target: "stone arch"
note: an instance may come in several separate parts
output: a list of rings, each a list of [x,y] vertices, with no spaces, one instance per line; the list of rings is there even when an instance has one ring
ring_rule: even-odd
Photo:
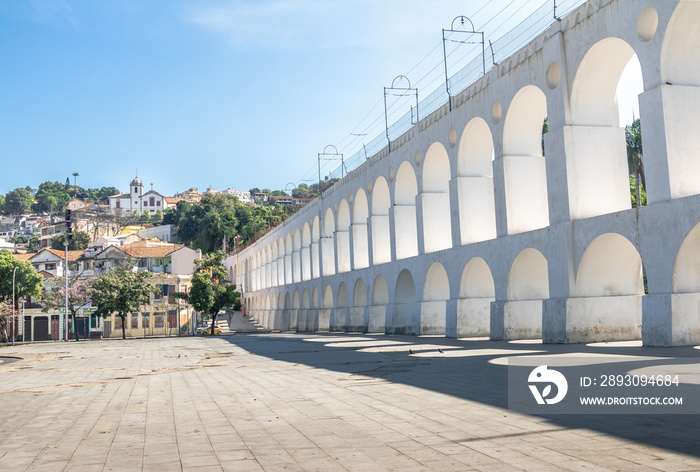
[[[490,307],[495,298],[495,285],[491,271],[485,260],[480,257],[474,257],[468,261],[462,272],[460,281],[459,298],[457,306],[457,337],[486,336],[490,335]]]
[[[312,278],[318,278],[320,275],[320,266],[321,268],[320,255],[319,245],[320,239],[320,219],[318,215],[315,215],[312,221],[311,232],[311,262]]]
[[[695,86],[700,86],[700,65],[698,61],[698,49],[700,45],[700,31],[697,26],[700,22],[700,3],[689,1],[682,1],[675,9],[668,23],[663,40],[661,55],[661,77],[662,83],[669,83],[674,85]]]
[[[337,214],[337,227],[336,234],[337,256],[337,273],[343,273],[351,271],[350,237],[350,223],[351,225],[349,206],[346,200],[342,199],[338,207]]]
[[[277,304],[276,309],[278,309],[280,310],[284,308],[284,301],[283,294],[284,293],[280,292],[277,298]]]
[[[527,85],[519,90],[512,99],[505,118],[503,136],[505,194],[508,234],[520,233],[545,227],[549,225],[548,195],[545,162],[541,146],[543,122],[547,114],[546,97],[540,89],[533,85]]]
[[[338,287],[337,292],[336,303],[336,307],[345,308],[349,306],[349,299],[348,290],[345,282],[341,282]]]
[[[427,149],[422,174],[422,193],[421,198],[423,223],[424,251],[428,253],[452,247],[451,219],[449,185],[451,174],[449,157],[445,148],[441,143],[435,142]]]
[[[700,146],[700,121],[696,112],[700,107],[700,95],[697,90],[700,85],[700,62],[698,52],[700,48],[700,3],[682,0],[675,9],[666,27],[661,50],[661,85],[653,91],[655,96],[648,97],[649,103],[644,109],[654,109],[658,115],[648,122],[642,116],[642,129],[653,129],[652,143],[645,143],[645,156],[655,159],[664,154],[668,162],[658,164],[668,166],[668,182],[660,182],[658,185],[669,186],[671,198],[678,198],[700,193],[700,182],[697,178],[700,173],[700,163],[696,151]],[[654,196],[651,179],[655,176],[649,174],[649,203],[667,199],[666,195]]]
[[[301,307],[304,309],[308,309],[311,307],[310,304],[309,293],[307,289],[304,289],[302,293],[301,302]]]
[[[508,295],[508,300],[539,300],[549,298],[548,264],[546,259],[541,252],[533,248],[528,248],[523,250],[517,255],[512,264],[509,275],[507,291]]]
[[[323,225],[323,235],[321,239],[322,260],[323,272],[324,275],[331,275],[335,274],[335,245],[334,240],[335,224],[335,220],[332,208],[327,208],[324,218]]]
[[[439,262],[435,262],[428,268],[425,279],[423,289],[423,301],[421,305],[421,311],[420,334],[440,334],[444,335],[446,331],[446,303],[450,298],[449,281],[447,273],[443,265]]]
[[[288,290],[285,294],[284,305],[284,309],[287,310],[291,309],[292,308],[292,304],[290,292]]]
[[[396,258],[398,260],[418,255],[416,206],[417,186],[417,182],[414,170],[410,163],[404,161],[400,166],[396,176],[394,191],[394,206],[395,240]]]
[[[504,313],[503,330],[505,339],[518,339],[539,338],[542,334],[542,300],[549,298],[548,262],[541,252],[533,248],[525,248],[515,258],[511,266],[508,278],[507,294],[508,300],[504,307]]]
[[[367,328],[367,332],[374,333],[382,333],[387,332],[387,308],[389,304],[389,295],[388,286],[385,278],[381,274],[376,276],[372,286],[372,291],[371,295]]]
[[[285,286],[285,272],[286,274],[285,265],[286,265],[285,260],[286,255],[285,252],[285,245],[284,238],[280,237],[278,241],[278,252],[277,269],[278,281],[277,286]]]
[[[353,202],[352,229],[353,265],[353,269],[359,269],[369,267],[368,234],[367,228],[368,214],[368,202],[366,194],[364,190],[360,187],[355,194]]]
[[[333,308],[333,291],[330,285],[326,285],[325,289],[324,290],[322,304],[323,308],[329,309]]]
[[[414,306],[416,302],[416,292],[414,280],[412,275],[408,269],[403,269],[398,276],[395,289],[392,317],[392,325],[391,329],[394,334],[413,334],[413,316]]]
[[[570,211],[573,219],[581,219],[631,208],[629,177],[624,127],[620,127],[617,96],[620,79],[627,65],[636,55],[632,47],[622,39],[609,37],[599,41],[591,47],[583,58],[576,72],[571,91],[571,126],[565,128],[567,147],[566,153]]]
[[[686,293],[700,293],[700,222],[691,229],[682,241],[675,260],[673,276],[673,292],[677,294]]]
[[[293,241],[292,264],[292,279],[295,284],[301,281],[301,276],[302,272],[301,267],[301,246],[302,248],[301,232],[299,228],[295,228],[293,235]]]
[[[584,252],[578,267],[576,282],[576,297],[597,297],[635,295],[644,295],[642,260],[638,252],[632,243],[624,237],[615,233],[606,233],[595,238],[589,245]]]
[[[389,187],[385,178],[381,176],[376,179],[372,189],[371,210],[372,245],[373,265],[383,264],[391,261],[391,241],[389,215],[391,204]]]
[[[605,233],[595,238],[584,251],[578,268],[575,286],[575,298],[570,299],[567,305],[566,330],[566,342],[583,342],[640,339],[642,326],[642,298],[644,291],[642,259],[634,245],[627,238],[615,233]]]
[[[389,296],[388,285],[386,280],[383,275],[379,274],[375,279],[373,286],[371,298],[371,304],[374,306],[385,305],[389,303]]]
[[[285,237],[285,285],[294,283],[293,272],[294,274],[293,261],[293,241],[291,233],[287,233]]]
[[[302,242],[301,253],[301,277],[303,281],[307,281],[311,279],[311,231],[308,222],[305,222],[302,228],[301,238]]]
[[[700,223],[692,228],[682,241],[675,260],[673,276],[673,292],[671,304],[672,312],[672,327],[671,340],[673,345],[693,345],[700,344]]]
[[[353,291],[353,306],[358,307],[363,307],[367,305],[367,292],[366,285],[363,279],[359,278],[356,282]]]
[[[318,287],[314,287],[312,293],[311,300],[311,308],[315,309],[319,308],[319,292]]]
[[[491,130],[483,118],[475,117],[464,127],[458,150],[458,187],[461,243],[465,245],[471,243],[496,238],[496,227],[492,162],[494,154],[494,144]]]
[[[290,306],[294,309],[299,309],[300,307],[300,299],[298,290],[295,290],[292,299],[292,306]]]

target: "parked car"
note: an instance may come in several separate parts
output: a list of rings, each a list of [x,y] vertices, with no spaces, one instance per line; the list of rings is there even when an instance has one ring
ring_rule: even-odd
[[[213,333],[210,325],[205,324],[197,328],[197,329],[196,333],[202,335],[219,335],[223,334],[223,333],[222,329],[218,326],[215,325],[213,329]]]

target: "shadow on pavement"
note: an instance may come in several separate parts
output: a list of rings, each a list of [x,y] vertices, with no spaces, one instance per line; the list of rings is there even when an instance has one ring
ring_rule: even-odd
[[[503,415],[508,416],[508,377],[507,358],[517,356],[572,354],[580,357],[601,355],[630,356],[630,361],[620,365],[620,373],[651,364],[649,357],[660,358],[652,361],[657,366],[690,363],[695,367],[700,363],[700,352],[692,347],[668,348],[650,348],[602,343],[591,345],[548,345],[535,341],[518,341],[514,342],[389,335],[379,335],[335,333],[293,333],[270,334],[257,332],[241,336],[225,336],[228,341],[254,354],[285,362],[302,364],[314,367],[413,386],[504,409]],[[587,429],[668,450],[700,457],[700,428],[699,415],[607,414],[553,415],[537,415],[554,426],[576,429]],[[700,399],[700,386],[696,382],[683,395]]]

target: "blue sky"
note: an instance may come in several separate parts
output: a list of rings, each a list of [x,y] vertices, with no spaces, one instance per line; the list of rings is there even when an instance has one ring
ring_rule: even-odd
[[[546,0],[509,1],[463,0],[268,0],[252,1],[230,0],[3,0],[0,4],[0,194],[25,184],[34,187],[46,180],[63,181],[74,172],[79,172],[78,184],[87,187],[114,186],[124,191],[138,169],[139,178],[167,196],[191,187],[280,188],[315,177],[316,157],[328,143],[338,145],[348,155],[357,150],[341,143],[367,115],[366,123],[383,114],[383,108],[374,108],[395,76],[411,71],[410,79],[425,77],[421,85],[425,94],[440,86],[440,68],[430,72],[441,60],[441,28],[447,28],[457,15],[468,15],[494,39]],[[367,141],[383,131],[375,126],[368,131]]]

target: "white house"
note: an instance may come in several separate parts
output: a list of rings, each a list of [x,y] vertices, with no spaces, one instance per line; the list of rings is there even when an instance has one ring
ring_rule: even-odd
[[[109,198],[111,213],[121,213],[129,215],[136,211],[140,214],[147,210],[153,216],[157,210],[164,211],[170,207],[166,197],[152,189],[144,194],[143,189],[143,182],[137,177],[131,181],[129,192],[111,196]]]

